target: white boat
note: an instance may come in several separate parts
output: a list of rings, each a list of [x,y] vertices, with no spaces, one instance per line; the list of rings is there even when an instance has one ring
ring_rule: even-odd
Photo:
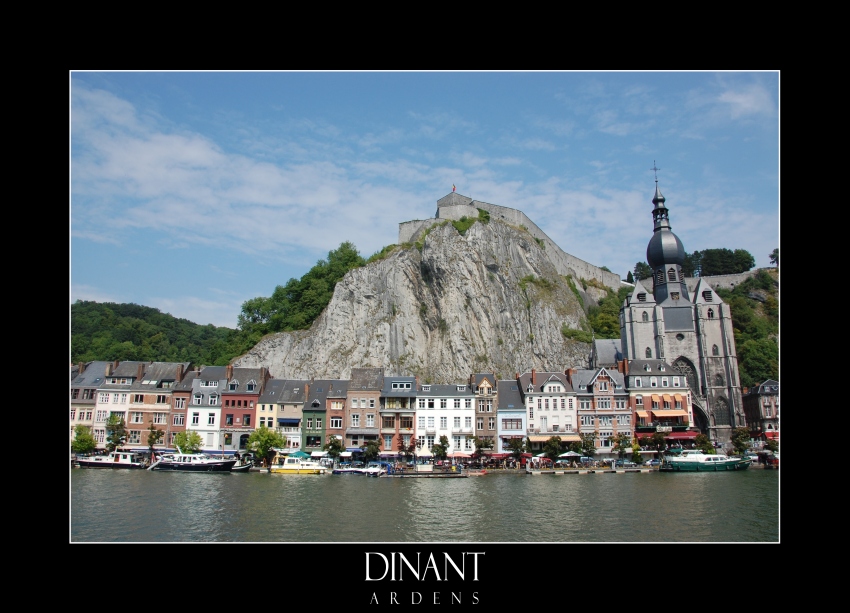
[[[138,469],[145,468],[146,464],[141,454],[137,453],[117,450],[106,455],[102,455],[85,457],[77,457],[76,462],[79,467],[86,468]]]
[[[200,453],[185,453],[178,447],[178,453],[165,453],[150,466],[147,470],[166,471],[199,472],[231,472],[233,467],[236,463],[236,458],[226,459],[214,458],[206,454]]]
[[[751,462],[749,458],[732,457],[722,454],[705,454],[700,449],[682,451],[681,455],[671,455],[665,456],[658,470],[666,472],[710,472],[744,470],[749,469]]]
[[[329,471],[327,467],[317,462],[299,457],[286,456],[278,454],[274,458],[269,469],[269,473],[288,474],[325,474]]]

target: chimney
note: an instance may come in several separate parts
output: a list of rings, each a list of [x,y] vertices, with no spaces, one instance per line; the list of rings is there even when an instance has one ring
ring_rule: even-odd
[[[310,383],[305,383],[304,388],[304,398],[303,402],[306,403],[309,393]]]
[[[226,366],[226,378],[228,382],[232,379],[233,375],[233,368],[232,364],[230,364]]]
[[[79,374],[81,374],[85,371],[86,365],[83,361],[78,364]]]
[[[138,364],[137,375],[137,380],[142,380],[145,370],[145,364],[146,363],[142,362]]]
[[[107,377],[111,376],[113,369],[113,364],[111,363],[107,363],[105,369],[105,376]]]
[[[180,383],[182,380],[184,367],[182,363],[178,364],[177,368],[176,377],[176,383]]]
[[[531,381],[532,385],[536,385],[536,380],[535,382],[536,376],[536,371],[533,367],[532,369],[531,374]]]
[[[518,372],[515,372],[515,378],[517,382],[519,382],[520,376]]]
[[[417,375],[415,375],[415,391],[419,391],[420,387],[419,382],[419,376]]]
[[[116,359],[113,363],[113,371],[117,369],[120,363],[120,361]]]

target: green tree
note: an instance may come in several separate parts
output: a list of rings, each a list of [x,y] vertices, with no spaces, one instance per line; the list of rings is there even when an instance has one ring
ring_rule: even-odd
[[[778,267],[779,265],[779,249],[775,248],[770,255],[770,263]]]
[[[365,461],[370,461],[375,460],[379,457],[380,453],[380,443],[376,440],[372,439],[365,442],[360,447]]]
[[[92,434],[91,427],[81,424],[77,424],[74,428],[75,435],[73,440],[71,443],[71,450],[76,454],[91,454],[97,447],[97,443]]]
[[[283,448],[286,444],[286,439],[276,431],[260,424],[250,435],[247,441],[247,449],[253,453],[255,457],[265,461],[266,465],[270,465],[276,452],[274,448]]]
[[[659,460],[662,456],[666,447],[666,440],[664,437],[663,433],[655,432],[652,435],[639,438],[639,444],[653,448],[658,454]]]
[[[128,436],[124,419],[122,416],[112,413],[109,417],[106,422],[105,428],[106,432],[106,447],[107,451],[111,452],[122,446],[126,443]]]
[[[493,449],[493,441],[490,439],[485,439],[475,436],[470,435],[465,438],[472,440],[475,447],[473,457],[478,461],[479,465],[482,461],[484,450]]]
[[[154,449],[154,445],[163,443],[162,439],[165,433],[162,429],[157,429],[152,422],[149,426],[148,431],[147,442],[151,455],[153,455]]]
[[[579,452],[588,457],[593,457],[596,453],[596,441],[599,436],[598,432],[594,432],[592,433],[580,433],[579,435],[581,440],[580,444],[581,446]]]
[[[750,441],[751,439],[749,429],[745,427],[738,427],[733,430],[731,434],[731,441],[734,454],[743,456],[748,448],[750,447]]]
[[[712,442],[708,436],[704,434],[698,434],[695,438],[694,442],[694,446],[701,451],[706,454],[714,454],[715,452],[714,446]]]
[[[633,284],[635,280],[633,275],[632,271],[628,271],[626,278],[626,281]]]
[[[548,459],[554,464],[554,463],[562,452],[561,443],[561,438],[558,436],[551,436],[546,442],[543,448],[543,452]]]
[[[689,255],[686,251],[684,258],[682,269],[683,276],[688,277],[694,277],[699,276],[701,265],[701,254],[699,251],[695,251]]]
[[[651,279],[652,275],[652,270],[646,262],[636,262],[634,270],[634,276],[635,280]]]
[[[409,461],[412,457],[415,457],[415,452],[417,447],[416,443],[416,439],[411,438],[409,443],[405,446],[403,436],[398,438],[396,449],[403,455],[405,462]]]
[[[339,438],[335,435],[329,435],[327,442],[323,447],[323,450],[327,451],[335,466],[336,465],[339,457],[345,450],[345,445],[342,439]]]
[[[199,452],[203,445],[203,440],[198,432],[186,430],[177,433],[174,438],[174,446],[185,453],[195,453]]]
[[[616,450],[620,459],[625,458],[626,454],[632,451],[632,437],[622,433],[608,439],[613,445],[613,449]]]
[[[439,460],[446,460],[450,446],[449,438],[445,435],[441,435],[438,443],[432,446],[432,453],[435,458]]]
[[[526,452],[526,446],[522,438],[513,438],[508,440],[506,447],[519,466],[521,460],[522,454]]]
[[[779,446],[778,439],[769,439],[764,443],[764,448],[775,453],[779,452]]]

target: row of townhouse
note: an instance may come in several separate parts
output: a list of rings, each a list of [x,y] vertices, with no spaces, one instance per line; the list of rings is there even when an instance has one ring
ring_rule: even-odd
[[[150,427],[165,432],[154,448],[173,448],[174,436],[187,429],[199,433],[206,453],[233,453],[246,449],[249,435],[260,425],[276,430],[285,438],[287,447],[320,454],[331,436],[341,439],[350,454],[369,441],[377,441],[383,456],[398,456],[399,449],[418,442],[418,454],[427,456],[443,435],[449,440],[449,455],[469,455],[475,450],[473,436],[493,442],[493,454],[508,453],[511,438],[528,439],[536,452],[553,436],[560,436],[563,447],[580,440],[580,433],[595,433],[598,453],[611,452],[613,438],[623,434],[641,438],[660,430],[671,442],[692,440],[696,435],[687,378],[660,359],[621,361],[616,368],[568,369],[562,372],[525,372],[507,380],[497,380],[493,373],[474,373],[464,383],[446,384],[421,383],[417,376],[388,376],[382,368],[353,368],[350,379],[287,380],[272,378],[267,369],[226,366],[193,367],[190,363],[96,361],[71,366],[71,441],[77,425],[90,426],[100,449],[106,446],[106,420],[114,413],[124,418],[129,433],[128,448],[147,449]]]

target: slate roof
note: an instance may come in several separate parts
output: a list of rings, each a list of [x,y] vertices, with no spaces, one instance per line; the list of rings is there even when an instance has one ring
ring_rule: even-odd
[[[185,373],[191,366],[190,362],[179,363],[165,362],[152,362],[145,367],[141,378],[135,380],[130,387],[131,390],[140,390],[171,389],[169,388],[163,388],[163,381],[176,383],[178,371],[181,366]]]
[[[72,374],[71,383],[72,387],[98,387],[104,382],[106,369],[107,365],[111,363],[107,361],[92,361],[85,364],[84,370],[82,374],[79,373],[79,365],[72,366]]]
[[[561,372],[535,372],[535,382],[532,393],[542,393],[544,385],[555,378],[563,384],[566,392],[573,391],[573,388],[567,379],[565,374]],[[531,382],[531,373],[527,372],[520,375],[519,379],[520,389],[525,392]]]
[[[595,339],[593,348],[594,362],[594,367],[616,367],[618,363],[624,359],[622,351],[622,346],[621,339]]]
[[[305,385],[309,382],[305,380],[277,379],[269,379],[263,391],[258,400],[259,403],[273,404],[278,403],[296,403],[304,401]]]
[[[419,390],[418,396],[427,397],[437,397],[450,396],[454,397],[459,396],[474,395],[469,385],[465,383],[458,384],[427,384],[431,390],[427,391],[424,389]],[[458,386],[463,386],[466,388],[462,391],[458,391]]]
[[[349,381],[349,390],[370,390],[379,391],[383,388],[384,368],[352,368],[351,375]]]
[[[498,380],[497,384],[498,404],[497,411],[518,410],[525,411],[525,406],[516,380]]]
[[[594,391],[588,388],[603,371],[609,375],[615,384],[614,392],[625,392],[625,387],[623,374],[611,368],[599,368],[595,369],[578,369],[572,375],[573,387],[577,393],[586,393]]]
[[[397,398],[409,398],[417,396],[416,382],[416,378],[412,376],[398,376],[392,377],[386,376],[384,380],[383,388],[381,392],[383,396]],[[409,383],[411,384],[409,389],[392,389],[392,383]]]
[[[346,393],[342,391],[342,384],[346,381],[342,380],[316,380],[309,384],[309,389],[308,396],[303,406],[304,411],[326,411],[326,401],[329,395],[332,397],[337,397]],[[318,406],[314,406],[314,401],[318,402]]]

